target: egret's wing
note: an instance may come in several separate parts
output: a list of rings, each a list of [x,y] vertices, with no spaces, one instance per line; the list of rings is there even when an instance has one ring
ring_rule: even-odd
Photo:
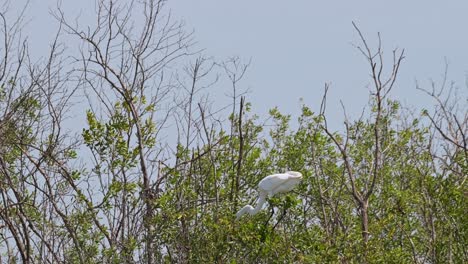
[[[284,174],[288,174],[290,178],[301,178],[303,177],[302,173],[294,171],[288,171]]]
[[[275,189],[276,189],[287,181],[289,177],[289,175],[285,174],[274,174],[266,177],[260,181],[258,185],[260,190],[267,192],[269,192]]]

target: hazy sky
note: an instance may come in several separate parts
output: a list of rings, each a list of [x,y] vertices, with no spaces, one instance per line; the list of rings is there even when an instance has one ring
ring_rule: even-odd
[[[204,53],[220,60],[232,56],[239,56],[247,60],[252,59],[252,64],[241,86],[250,89],[249,99],[253,104],[254,111],[264,115],[269,108],[277,105],[282,111],[294,114],[298,112],[299,97],[317,111],[325,82],[331,82],[330,99],[328,110],[331,118],[342,120],[339,100],[343,100],[350,113],[356,115],[368,100],[369,71],[365,60],[351,44],[360,42],[350,22],[356,22],[371,44],[376,44],[378,31],[382,33],[384,51],[389,55],[394,48],[406,48],[406,58],[402,66],[400,77],[392,95],[406,104],[420,107],[433,102],[414,87],[416,79],[427,86],[430,79],[440,80],[444,69],[445,57],[449,63],[449,78],[464,88],[468,64],[468,0],[437,1],[433,0],[406,0],[306,1],[240,0],[232,1],[210,0],[173,0],[167,2],[174,17],[185,20],[188,29],[194,29],[199,48],[206,48]],[[56,27],[47,10],[55,5],[55,0],[32,0],[30,15],[33,21],[29,26],[32,40],[36,42],[38,49],[45,48]],[[84,15],[89,15],[94,7],[93,0],[80,1],[64,0],[62,4],[69,12],[77,14],[80,9]]]

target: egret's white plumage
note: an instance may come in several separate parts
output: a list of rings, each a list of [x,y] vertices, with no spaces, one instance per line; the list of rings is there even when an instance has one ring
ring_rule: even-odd
[[[247,214],[253,215],[260,211],[262,207],[266,200],[266,196],[271,197],[278,193],[282,193],[290,191],[297,185],[299,184],[302,179],[302,173],[293,171],[289,171],[284,173],[279,174],[275,174],[267,176],[260,181],[258,185],[259,197],[257,204],[255,208],[250,205],[247,205],[237,212],[236,219],[239,219],[242,215]]]

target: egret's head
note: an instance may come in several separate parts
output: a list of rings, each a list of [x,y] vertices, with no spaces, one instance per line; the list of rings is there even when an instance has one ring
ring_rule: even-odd
[[[238,220],[245,214],[247,214],[252,215],[253,213],[254,208],[252,206],[248,205],[245,206],[236,213],[236,220]]]

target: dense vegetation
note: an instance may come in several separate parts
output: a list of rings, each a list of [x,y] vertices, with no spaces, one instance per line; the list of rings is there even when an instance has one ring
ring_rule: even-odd
[[[70,22],[59,8],[54,14],[60,27],[47,58],[32,63],[21,32],[24,17],[14,18],[5,10],[1,10],[0,63],[0,261],[30,263],[467,263],[467,189],[468,161],[467,146],[468,118],[466,90],[461,90],[462,97],[446,92],[454,88],[445,82],[420,91],[421,95],[433,97],[435,105],[419,112],[405,110],[390,96],[404,55],[400,50],[393,53],[393,64],[384,65],[382,46],[372,50],[356,26],[356,32],[362,40],[358,48],[369,65],[371,89],[370,103],[360,118],[343,115],[344,127],[338,131],[330,130],[326,116],[327,84],[321,107],[303,105],[300,117],[291,117],[274,108],[266,120],[255,115],[237,86],[248,67],[235,57],[220,64],[203,57],[192,48],[193,36],[185,32],[182,24],[172,21],[164,8],[164,1],[146,0],[127,7],[124,2],[98,1],[97,21],[89,25]],[[255,216],[246,216],[235,222],[235,213],[241,206],[255,202],[257,183],[266,175],[287,170],[301,171],[305,178],[293,192],[268,199],[269,206]],[[215,72],[223,71],[233,88],[232,103],[220,111],[205,95],[217,78]],[[86,107],[86,123],[81,125],[76,114]],[[61,40],[65,36],[80,44],[66,48]],[[144,15],[138,29],[131,19],[135,13]]]

